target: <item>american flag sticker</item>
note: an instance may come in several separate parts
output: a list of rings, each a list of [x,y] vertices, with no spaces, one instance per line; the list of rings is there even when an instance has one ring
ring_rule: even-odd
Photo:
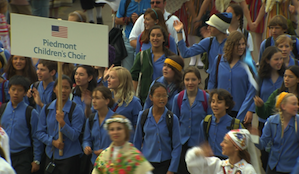
[[[53,37],[68,38],[68,29],[67,27],[61,26],[52,25],[52,27],[51,32]]]

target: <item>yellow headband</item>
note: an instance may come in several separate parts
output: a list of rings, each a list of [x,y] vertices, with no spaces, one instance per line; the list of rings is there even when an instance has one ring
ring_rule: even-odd
[[[171,59],[167,58],[168,59],[165,59],[164,63],[166,63],[172,66],[178,70],[179,72],[182,71],[182,66],[178,64],[178,63]]]
[[[287,92],[283,92],[280,94],[279,95],[277,98],[277,100],[275,106],[277,108],[279,108],[281,103],[284,98],[288,93]]]

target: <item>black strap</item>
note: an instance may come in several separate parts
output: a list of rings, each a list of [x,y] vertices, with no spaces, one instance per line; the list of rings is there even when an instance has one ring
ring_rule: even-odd
[[[244,37],[245,35],[247,42],[248,40],[249,33],[248,30],[244,29],[243,31]]]
[[[270,46],[271,46],[271,41],[272,37],[270,37],[266,39],[265,49]]]
[[[209,54],[211,47],[213,39],[213,37],[210,37],[210,41],[207,53]]]
[[[90,114],[89,119],[89,124],[90,132],[91,132],[94,122],[95,113],[91,113],[93,114]]]
[[[25,113],[27,126],[29,130],[29,135],[31,140],[31,144],[33,144],[33,141],[31,131],[31,127],[32,129],[31,125],[31,121],[32,111],[34,108],[28,105],[26,109],[26,115]]]
[[[218,78],[219,66],[222,55],[220,53],[217,58],[216,70],[216,74],[214,75],[216,75],[215,80],[216,78],[215,83],[215,87],[218,88]]]
[[[124,17],[126,17],[127,11],[127,9],[131,1],[132,0],[126,0],[125,9],[124,13]]]
[[[6,108],[7,104],[8,103],[2,103],[1,107],[0,108],[0,125],[1,123],[1,119],[2,115],[4,112]]]
[[[297,37],[293,35],[291,37],[293,43],[293,47],[292,51],[295,57],[295,59],[299,59],[299,56],[296,43],[297,43]]]
[[[170,14],[169,16],[168,14],[167,21],[166,19],[165,23],[171,18],[172,14]]]

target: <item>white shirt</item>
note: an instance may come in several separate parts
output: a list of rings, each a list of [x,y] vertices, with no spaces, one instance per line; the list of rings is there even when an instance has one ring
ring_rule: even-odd
[[[135,40],[137,40],[138,36],[144,31],[144,15],[141,15],[136,21],[131,31],[129,38],[130,41]],[[176,20],[180,20],[174,15],[172,15],[168,20],[168,16],[172,14],[168,13],[165,9],[165,11],[163,15],[166,22],[165,23],[167,27],[168,31],[173,38],[174,38],[176,43],[178,43],[177,33],[173,26],[173,22]],[[183,36],[184,41],[185,39],[184,29],[182,34]]]
[[[195,155],[195,151],[200,150],[202,149],[198,147],[192,147],[194,148],[188,150],[186,154],[186,162],[188,170],[191,174],[197,174],[201,173],[208,174],[224,174],[223,170],[223,166],[224,167],[226,174],[234,174],[239,170],[240,170],[242,174],[256,174],[256,173],[252,165],[248,163],[243,159],[237,163],[231,168],[231,165],[228,160],[220,160],[219,158],[215,157],[209,157],[197,156]]]
[[[3,174],[16,174],[14,170],[9,163],[5,162],[7,161],[1,157],[0,158],[0,173]]]
[[[250,52],[253,52],[254,48],[252,36],[250,32],[248,30],[248,38],[246,38],[247,40],[247,45]],[[244,27],[242,32],[240,29],[241,28],[239,28],[236,30],[242,33],[244,33]],[[230,33],[228,29],[227,28],[226,32],[229,36],[229,32]]]

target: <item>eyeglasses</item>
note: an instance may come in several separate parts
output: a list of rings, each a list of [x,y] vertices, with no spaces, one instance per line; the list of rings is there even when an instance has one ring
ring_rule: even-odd
[[[153,97],[157,98],[161,99],[159,98],[163,99],[168,98],[168,95],[157,95]]]
[[[162,2],[160,1],[152,1],[149,3],[153,5],[154,3],[159,4]]]

